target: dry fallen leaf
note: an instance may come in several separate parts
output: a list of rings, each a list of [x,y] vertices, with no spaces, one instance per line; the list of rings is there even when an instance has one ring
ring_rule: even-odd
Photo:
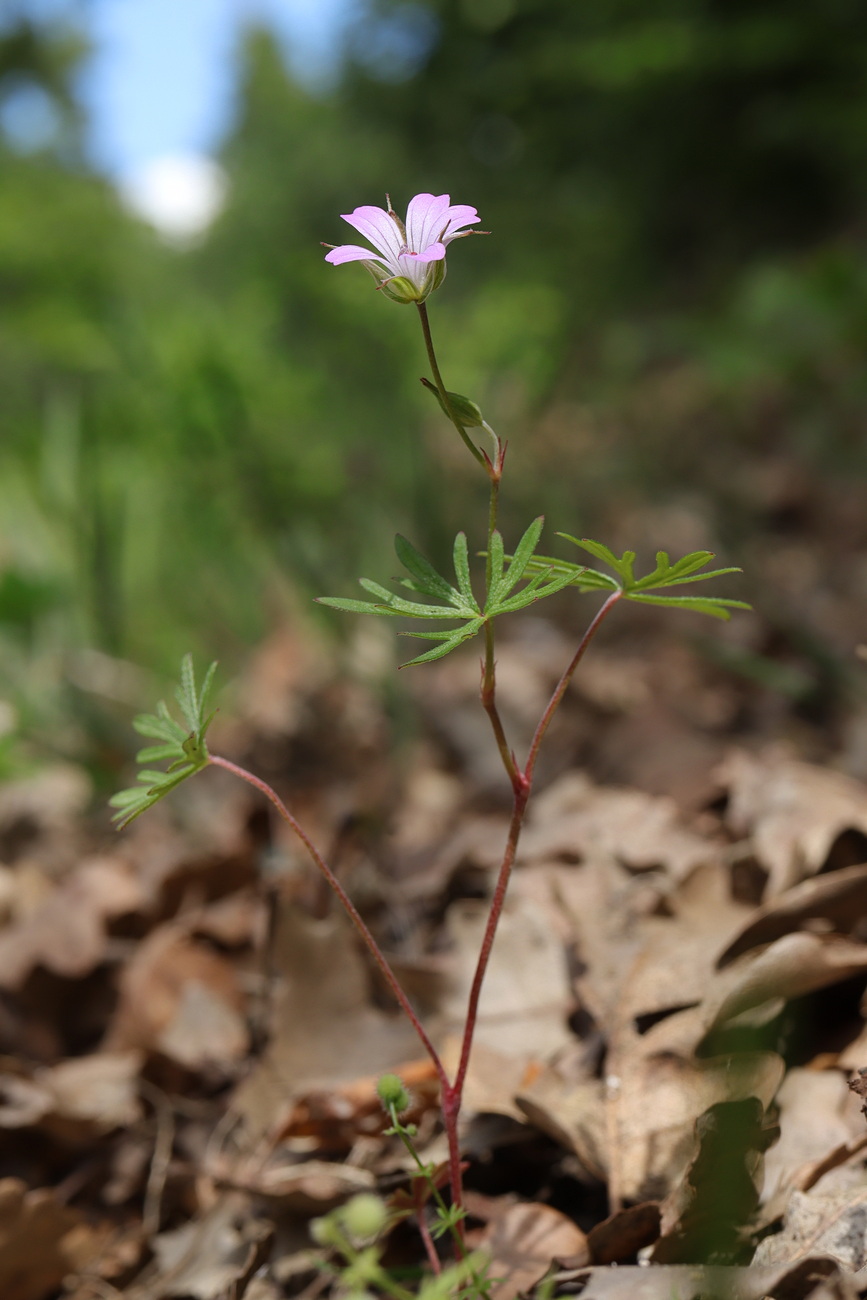
[[[4,1300],[45,1300],[56,1291],[65,1276],[85,1266],[99,1249],[99,1238],[84,1222],[79,1212],[60,1204],[51,1190],[27,1191],[25,1184],[16,1178],[0,1179],[0,1294]]]
[[[245,1056],[250,1042],[243,1012],[244,1004],[235,968],[204,944],[191,940],[180,925],[168,924],[158,927],[138,947],[121,974],[119,1003],[105,1045],[114,1049],[137,1048],[160,1053],[192,1070],[208,1067],[230,1067]]]
[[[774,1053],[753,1053],[691,1061],[672,1054],[636,1055],[618,1081],[610,1080],[607,1099],[609,1114],[607,1125],[609,1180],[623,1200],[634,1201],[658,1199],[667,1195],[684,1173],[694,1153],[696,1141],[695,1128],[697,1119],[716,1104],[757,1098],[764,1110],[770,1105],[783,1075],[783,1062]]]
[[[351,924],[336,910],[324,919],[316,919],[287,902],[280,911],[274,943],[274,958],[279,974],[273,1009],[273,1033],[265,1053],[235,1094],[233,1105],[251,1140],[280,1129],[295,1098],[317,1090],[325,1092],[395,1068],[418,1055],[418,1040],[403,1014],[380,1011],[371,1004],[368,975]]]
[[[766,905],[752,911],[749,919],[718,959],[718,966],[724,966],[749,949],[771,942],[818,919],[830,923],[838,934],[846,934],[860,925],[867,908],[867,864],[846,868],[806,880],[780,894]]]
[[[730,754],[719,771],[721,782],[730,792],[726,820],[736,835],[750,836],[756,856],[769,873],[767,897],[772,898],[821,869],[836,838],[850,828],[867,834],[867,787],[839,772],[800,762],[773,751],[757,756],[740,751]]]
[[[656,1263],[736,1263],[743,1255],[746,1235],[744,1226],[751,1219],[759,1200],[763,1154],[778,1135],[778,1129],[766,1123],[764,1108],[756,1096],[716,1104],[698,1118],[696,1125],[697,1150],[677,1187],[673,1189],[661,1207],[662,1234],[651,1255]]]
[[[65,978],[77,978],[89,972],[104,959],[106,944],[106,925],[111,919],[140,910],[145,900],[142,888],[129,866],[120,859],[100,858],[86,862],[65,877],[58,886],[48,885],[43,901],[27,914],[9,923],[0,935],[0,988],[18,989],[38,965]]]
[[[571,1289],[563,1294],[580,1294],[583,1300],[708,1300],[712,1297],[723,1297],[727,1300],[766,1300],[770,1296],[784,1300],[829,1300],[828,1293],[819,1291],[826,1284],[839,1284],[840,1289],[830,1293],[834,1300],[856,1300],[851,1277],[833,1259],[816,1256],[807,1258],[792,1266],[758,1268],[748,1267],[704,1267],[681,1265],[664,1266],[572,1269],[555,1275],[555,1282],[567,1284]]]
[[[564,944],[541,906],[522,889],[519,875],[502,914],[481,997],[467,1085],[466,1114],[472,1110],[517,1114],[513,1098],[531,1070],[574,1041],[566,1019],[573,1003]],[[487,906],[474,900],[462,900],[451,907],[445,923],[451,942],[448,987],[438,1012],[450,1033],[445,1049],[446,1063],[455,1067],[460,1053],[460,1036],[487,915]]]
[[[140,1118],[141,1108],[138,1098],[138,1079],[143,1057],[137,1052],[98,1053],[64,1061],[53,1067],[37,1069],[30,1076],[20,1068],[13,1074],[8,1068],[0,1073],[0,1128],[11,1128],[38,1125],[62,1141],[76,1143],[90,1140],[115,1128],[131,1125]]]
[[[773,1000],[794,998],[844,980],[867,970],[867,944],[856,943],[840,938],[797,931],[782,937],[760,952],[747,954],[721,971],[716,986],[709,996],[709,1027],[726,1022],[746,1011]]]
[[[781,1133],[778,1143],[768,1151],[765,1162],[765,1178],[761,1201],[767,1207],[761,1221],[768,1222],[779,1216],[792,1189],[803,1190],[804,1180],[810,1178],[815,1168],[836,1149],[862,1135],[864,1124],[855,1099],[850,1092],[843,1074],[835,1070],[792,1069],[787,1074],[776,1097]]]
[[[755,1265],[793,1264],[808,1256],[821,1255],[831,1257],[844,1267],[856,1272],[867,1265],[867,1191],[863,1187],[824,1194],[816,1190],[805,1193],[794,1191],[789,1199],[782,1231],[761,1241],[752,1260]]]
[[[586,1250],[586,1236],[571,1219],[549,1206],[537,1203],[511,1204],[493,1217],[479,1239],[478,1245],[491,1259],[488,1276],[493,1282],[490,1294],[494,1300],[511,1300],[534,1285],[550,1266],[553,1260],[567,1258]]]
[[[173,1231],[163,1233],[154,1238],[155,1263],[125,1293],[129,1300],[160,1300],[176,1297],[191,1297],[195,1300],[222,1300],[229,1289],[241,1278],[251,1276],[267,1247],[273,1232],[270,1224],[252,1217],[249,1198],[240,1193],[228,1193],[215,1203],[210,1210]]]
[[[671,798],[649,795],[637,790],[617,789],[593,785],[583,773],[569,772],[535,799],[518,851],[519,861],[524,863],[566,861],[575,862],[586,858],[610,855],[635,872],[663,867],[676,880],[717,855],[714,845],[682,826],[678,807]]]

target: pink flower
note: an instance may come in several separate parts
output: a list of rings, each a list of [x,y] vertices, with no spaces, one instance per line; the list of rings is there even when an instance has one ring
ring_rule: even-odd
[[[388,297],[403,303],[423,301],[444,280],[446,247],[453,240],[478,232],[464,229],[480,220],[475,208],[464,205],[451,205],[450,196],[421,193],[409,202],[405,225],[392,209],[387,195],[388,209],[362,205],[343,218],[369,241],[377,251],[354,244],[331,246],[325,260],[334,265],[361,260],[377,281],[377,285]]]

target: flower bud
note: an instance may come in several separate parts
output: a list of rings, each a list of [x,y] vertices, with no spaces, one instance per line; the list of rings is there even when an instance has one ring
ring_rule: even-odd
[[[411,1104],[411,1098],[401,1079],[396,1074],[385,1074],[379,1080],[377,1086],[377,1093],[384,1107],[388,1108],[393,1106],[398,1113],[408,1110]]]

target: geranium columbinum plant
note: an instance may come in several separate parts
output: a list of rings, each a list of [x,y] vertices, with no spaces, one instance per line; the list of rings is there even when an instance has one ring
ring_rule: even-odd
[[[451,1205],[439,1205],[440,1227],[453,1235],[459,1257],[464,1253],[462,1172],[458,1123],[483,984],[533,783],[541,742],[580,662],[602,622],[620,600],[679,607],[725,619],[732,608],[748,608],[742,601],[682,594],[671,589],[738,571],[732,568],[706,570],[713,553],[701,550],[672,562],[666,552],[657,552],[655,569],[636,578],[634,551],[618,556],[601,543],[563,533],[557,534],[606,568],[538,554],[543,518],[532,521],[509,554],[496,524],[506,448],[470,400],[445,388],[435,353],[425,300],[443,281],[447,244],[468,234],[479,219],[475,208],[451,204],[449,195],[418,194],[410,201],[405,225],[391,208],[361,206],[344,218],[374,245],[376,253],[356,245],[333,246],[325,259],[334,264],[361,260],[388,298],[417,307],[432,378],[423,380],[489,480],[490,496],[487,524],[482,537],[484,563],[475,575],[466,533],[458,532],[454,546],[454,579],[442,575],[403,536],[396,539],[397,556],[407,572],[400,594],[366,578],[359,580],[369,599],[321,598],[324,604],[349,612],[434,623],[422,631],[402,632],[434,644],[409,662],[418,665],[441,657],[474,638],[482,638],[481,697],[512,793],[513,809],[468,1002],[459,1061],[453,1077],[447,1072],[438,1050],[367,925],[325,859],[274,791],[258,777],[208,750],[207,674],[204,689],[197,688],[189,659],[185,660],[178,697],[186,725],[178,724],[163,703],[156,714],[135,719],[138,731],[156,741],[138,756],[144,763],[172,760],[166,771],[141,771],[138,786],[114,797],[119,825],[124,826],[188,777],[210,765],[222,767],[259,789],[298,836],[348,914],[430,1058],[440,1081],[442,1117],[448,1144],[448,1177]],[[495,622],[563,589],[604,596],[541,715],[526,755],[521,760],[510,745],[497,705]],[[424,1218],[424,1196],[419,1199],[419,1219],[432,1270],[439,1268]],[[481,428],[492,441],[488,449],[478,447],[467,430]],[[418,1177],[433,1178],[426,1166]]]

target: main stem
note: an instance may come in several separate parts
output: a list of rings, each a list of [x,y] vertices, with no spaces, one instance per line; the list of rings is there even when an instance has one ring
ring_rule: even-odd
[[[485,622],[485,655],[482,668],[481,701],[489,717],[501,760],[512,785],[513,807],[503,858],[500,866],[470,991],[457,1073],[453,1084],[446,1082],[442,1090],[442,1113],[448,1142],[451,1189],[454,1203],[462,1205],[462,1185],[458,1123],[477,1019],[481,993],[506,895],[532,785],[535,767],[541,742],[585,652],[607,614],[623,594],[618,590],[610,595],[591,622],[572,659],[558,682],[533,736],[524,768],[520,767],[509,745],[496,702],[495,637],[492,618]],[[496,437],[493,460],[482,454],[472,442],[451,403],[439,369],[425,303],[417,303],[429,363],[440,399],[457,431],[475,459],[485,468],[490,480],[486,572],[486,593],[490,594],[492,577],[492,540],[497,521],[500,482],[502,477],[505,449]]]
[[[510,763],[503,763],[513,784],[513,809],[505,848],[492,899],[469,997],[459,1065],[452,1091],[456,1116],[460,1109],[478,1015],[480,996],[506,895],[532,785],[535,767],[541,742],[578,666],[593,638],[610,611],[623,595],[619,589],[607,598],[588,627],[573,657],[557,684],[533,736],[524,769],[518,769],[509,750]],[[494,731],[500,745],[496,726]]]

